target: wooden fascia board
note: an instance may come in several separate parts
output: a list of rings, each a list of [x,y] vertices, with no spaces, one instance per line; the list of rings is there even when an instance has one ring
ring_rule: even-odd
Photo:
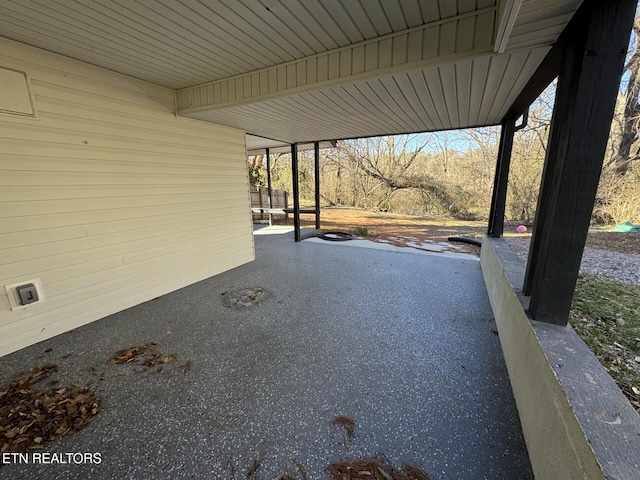
[[[457,61],[491,53],[494,48],[497,8],[493,6],[376,38],[283,64],[232,77],[178,90],[177,95],[178,114],[185,115],[215,109],[252,103],[369,79]]]
[[[517,17],[518,12],[522,3],[522,0],[502,0],[500,3],[498,18],[498,28],[494,50],[497,53],[503,53],[505,50]]]

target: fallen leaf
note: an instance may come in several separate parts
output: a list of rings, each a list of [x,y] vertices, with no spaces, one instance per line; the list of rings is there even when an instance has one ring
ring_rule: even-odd
[[[393,480],[393,477],[386,472],[380,467],[377,467],[377,469],[380,475],[386,480]]]
[[[259,456],[256,456],[252,461],[247,471],[246,477],[249,478],[253,477],[261,467],[261,460]]]
[[[356,424],[355,420],[347,416],[341,415],[332,418],[331,424],[335,427],[341,427],[345,430],[346,438],[349,443],[352,442],[355,436],[355,430]]]

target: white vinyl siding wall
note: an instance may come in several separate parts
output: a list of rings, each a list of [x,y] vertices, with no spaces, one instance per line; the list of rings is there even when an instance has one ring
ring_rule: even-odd
[[[175,116],[174,91],[0,38],[0,67],[26,72],[30,78],[37,118],[0,115],[0,356],[253,260],[254,255],[250,216],[244,131]],[[45,302],[12,312],[4,286],[40,277],[46,297]]]

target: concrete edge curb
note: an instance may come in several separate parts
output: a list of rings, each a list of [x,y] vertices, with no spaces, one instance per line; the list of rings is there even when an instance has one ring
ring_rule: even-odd
[[[503,240],[485,237],[481,254],[481,264],[503,351],[534,473],[540,479],[606,478],[611,479],[640,478],[640,417],[594,355],[570,326],[563,327],[532,321],[526,313],[528,301],[519,288],[524,277],[524,266]]]

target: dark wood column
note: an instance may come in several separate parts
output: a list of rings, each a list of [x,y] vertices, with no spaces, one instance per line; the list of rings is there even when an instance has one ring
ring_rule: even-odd
[[[525,293],[531,297],[530,312],[535,320],[563,325],[567,322],[596,193],[636,6],[636,0],[586,0],[576,14],[569,27],[573,30],[563,35],[562,59],[549,140],[525,281]]]
[[[300,209],[299,186],[298,161],[298,154],[297,143],[291,145],[292,178],[293,200],[294,230],[294,236],[295,242],[301,242],[300,225]]]
[[[268,197],[268,207],[271,208],[273,207],[272,196],[272,190],[271,171],[270,156],[270,152],[269,148],[265,148],[266,165],[267,175]],[[268,217],[271,218],[271,216]]]
[[[320,171],[319,164],[320,166],[319,157],[319,142],[314,142],[314,166],[315,194],[315,228],[320,230]]]
[[[502,122],[501,129],[501,135],[493,188],[489,220],[488,231],[489,236],[498,238],[503,235],[504,227],[504,220],[509,173],[515,129],[515,117],[509,117]]]

